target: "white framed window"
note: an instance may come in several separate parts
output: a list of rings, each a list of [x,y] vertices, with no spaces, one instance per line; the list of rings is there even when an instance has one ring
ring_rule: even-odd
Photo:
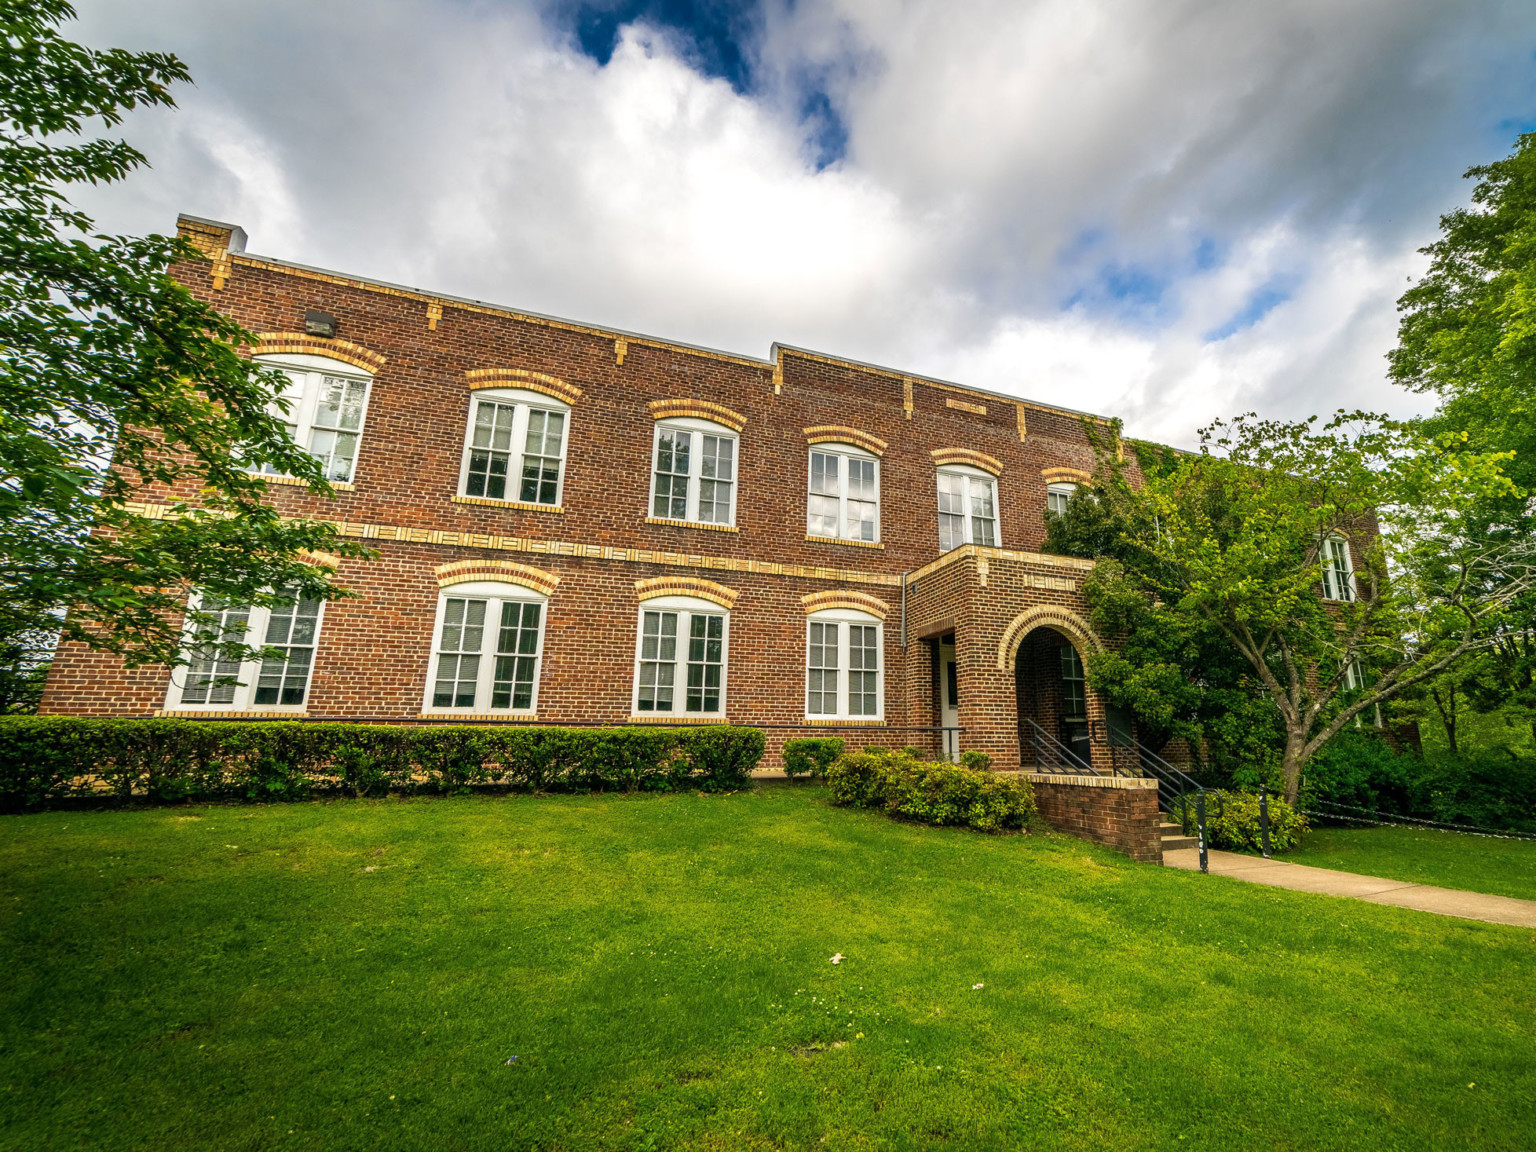
[[[472,393],[459,484],[460,496],[555,506],[561,506],[570,410],[568,405],[542,394],[522,389],[480,389]]]
[[[294,441],[321,461],[327,480],[351,484],[355,476],[373,376],[349,364],[306,353],[256,357],[260,364],[281,369],[290,380],[282,395],[288,403],[288,412],[282,413],[275,404],[269,410],[283,421]],[[280,474],[272,465],[263,465],[259,471],[270,476]]]
[[[423,711],[439,713],[480,713],[499,712],[531,714],[536,712],[547,601],[541,593],[516,585],[488,581],[451,585],[440,592],[433,633],[434,641]]]
[[[1047,486],[1047,510],[1055,515],[1062,516],[1066,514],[1069,501],[1077,489],[1077,485],[1070,483],[1054,483]]]
[[[701,522],[734,526],[737,482],[737,434],[729,428],[696,418],[676,418],[656,422],[654,437],[650,515],[655,518]]]
[[[883,719],[883,624],[874,616],[848,609],[830,609],[812,614],[807,620],[806,711],[807,719]]]
[[[807,535],[874,543],[879,541],[879,460],[871,454],[850,445],[828,444],[812,446],[809,456],[809,485],[807,515]]]
[[[1345,692],[1353,693],[1362,690],[1367,686],[1364,672],[1358,660],[1351,660],[1349,664],[1345,667],[1342,686]],[[1373,725],[1379,729],[1384,728],[1384,720],[1380,702],[1373,704]],[[1357,728],[1363,727],[1361,718],[1358,713],[1355,718],[1355,724]]]
[[[981,470],[964,466],[945,466],[937,472],[940,546],[944,553],[962,544],[997,545],[996,479]]]
[[[663,597],[642,602],[638,622],[632,707],[634,716],[721,716],[725,715],[730,613],[715,603],[688,597]]]
[[[244,711],[254,708],[302,710],[306,706],[324,606],[321,600],[297,597],[274,607],[253,607],[226,604],[209,595],[194,592],[188,608],[212,616],[207,623],[188,622],[183,646],[190,663],[173,671],[166,708]],[[214,646],[231,641],[267,650],[265,655],[246,661],[228,659]]]
[[[1342,536],[1329,536],[1323,539],[1321,550],[1321,562],[1323,593],[1325,599],[1348,602],[1356,600],[1356,586],[1349,546]]]

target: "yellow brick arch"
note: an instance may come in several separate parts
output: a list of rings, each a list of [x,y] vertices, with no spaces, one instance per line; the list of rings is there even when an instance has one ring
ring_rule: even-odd
[[[1039,627],[1050,627],[1067,637],[1082,654],[1105,651],[1102,641],[1083,618],[1069,609],[1055,605],[1041,605],[1021,613],[1005,629],[999,642],[997,664],[998,671],[1012,671],[1019,647],[1030,632]]]

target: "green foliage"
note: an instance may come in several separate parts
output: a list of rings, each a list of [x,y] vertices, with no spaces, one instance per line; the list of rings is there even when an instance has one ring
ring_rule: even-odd
[[[1516,491],[1500,468],[1506,456],[1452,450],[1412,426],[1364,413],[1340,413],[1328,423],[1267,421],[1246,415],[1202,429],[1200,452],[1159,458],[1139,478],[1128,469],[1116,440],[1090,428],[1099,455],[1091,501],[1079,496],[1051,526],[1048,547],[1065,553],[1106,557],[1085,587],[1096,624],[1120,642],[1119,652],[1090,662],[1089,681],[1135,713],[1156,736],[1179,735],[1220,748],[1246,773],[1267,773],[1276,751],[1287,796],[1294,797],[1307,761],[1355,716],[1444,670],[1457,657],[1499,635],[1507,606],[1536,580],[1536,552],[1525,538],[1491,542],[1466,538],[1457,509]],[[1353,545],[1356,595],[1324,601],[1325,542],[1339,537]],[[1351,667],[1363,673],[1364,684],[1345,688]]]
[[[176,719],[106,720],[58,717],[0,718],[0,808],[11,811],[43,806],[66,798],[139,798],[161,801],[217,798],[274,801],[302,799],[317,794],[447,793],[489,784],[522,791],[570,790],[723,791],[746,786],[765,746],[761,731],[739,727],[576,729],[543,727],[409,726],[297,722],[201,722]]]
[[[785,774],[792,778],[806,773],[813,778],[824,777],[829,767],[844,751],[845,741],[838,737],[813,737],[787,740],[783,746],[783,759]]]
[[[968,750],[961,753],[960,758],[960,765],[975,771],[990,771],[993,760],[991,756],[978,750]]]
[[[871,749],[841,756],[827,771],[827,783],[835,805],[883,808],[891,817],[932,825],[959,825],[990,833],[1022,829],[1031,822],[1036,810],[1030,781],[945,761],[925,762],[905,752]]]
[[[1259,796],[1255,793],[1235,790],[1217,790],[1205,794],[1205,821],[1208,843],[1213,848],[1238,851],[1262,851]],[[1309,830],[1307,819],[1279,796],[1270,795],[1267,799],[1270,845],[1272,853],[1283,853],[1298,847]]]
[[[198,587],[230,603],[272,604],[278,587],[329,600],[342,595],[327,570],[302,560],[305,549],[362,557],[367,551],[322,522],[284,521],[261,501],[267,485],[249,469],[266,464],[328,494],[319,463],[294,443],[273,411],[285,379],[240,355],[255,339],[243,327],[196,299],[169,274],[173,264],[198,256],[188,244],[159,235],[137,239],[93,234],[91,219],[70,207],[63,187],[118,181],[146,162],[137,149],[99,135],[136,107],[171,106],[170,86],[190,79],[174,55],[89,49],[61,38],[54,27],[74,14],[64,0],[2,0],[0,10],[6,41],[0,56],[0,349],[0,619],[0,637],[62,629],[65,639],[121,654],[129,664],[181,662],[179,613],[189,588]],[[129,507],[149,485],[199,490],[198,507],[176,504],[167,518],[147,520]],[[252,654],[242,642],[222,644],[228,657]]]
[[[1422,251],[1432,259],[1426,274],[1400,298],[1399,346],[1391,353],[1391,374],[1412,390],[1437,393],[1441,407],[1423,423],[1428,433],[1456,452],[1509,454],[1505,466],[1515,490],[1460,505],[1466,538],[1494,545],[1536,534],[1536,506],[1527,500],[1536,487],[1536,134],[1524,134],[1509,157],[1468,170],[1466,176],[1477,181],[1468,206],[1441,217],[1441,238]],[[1527,724],[1536,713],[1536,593],[1528,590],[1511,600],[1487,645],[1460,663],[1451,684],[1440,686],[1439,701],[1424,701],[1445,724],[1452,751],[1457,749],[1456,704],[1484,714],[1514,708],[1524,711]]]
[[[1417,811],[1425,763],[1417,755],[1396,752],[1376,731],[1346,729],[1316,755],[1308,766],[1302,785],[1301,799],[1304,809],[1317,800],[1350,805],[1386,814],[1412,815]]]
[[[1416,786],[1416,813],[1440,821],[1508,831],[1536,832],[1536,760],[1493,752],[1455,756],[1448,754],[1425,757],[1423,774]]]

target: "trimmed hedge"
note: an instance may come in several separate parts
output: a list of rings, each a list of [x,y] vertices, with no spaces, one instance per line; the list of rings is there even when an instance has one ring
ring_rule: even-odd
[[[831,765],[844,752],[845,742],[841,737],[813,737],[786,740],[783,746],[783,764],[786,775],[792,779],[799,774],[808,774],[813,778],[824,777]]]
[[[200,799],[294,800],[325,793],[375,796],[393,792],[445,793],[481,784],[521,791],[574,790],[729,790],[745,786],[764,751],[761,731],[740,727],[574,729],[554,727],[407,726],[296,722],[205,722],[177,719],[129,720],[59,717],[0,717],[0,809],[14,811],[79,797],[145,798],[157,801]]]
[[[1006,776],[945,761],[926,762],[909,753],[872,748],[840,757],[827,771],[827,782],[834,804],[883,809],[892,817],[932,825],[956,825],[991,832],[1022,829],[1030,823],[1036,811],[1031,783],[1022,777]]]

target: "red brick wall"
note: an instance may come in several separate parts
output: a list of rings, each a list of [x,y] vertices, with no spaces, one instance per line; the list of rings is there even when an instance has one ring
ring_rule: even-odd
[[[1035,775],[1033,780],[1036,803],[1043,818],[1055,829],[1115,849],[1137,861],[1162,864],[1162,855],[1156,787],[1102,787],[1053,781]],[[1104,782],[1123,786],[1133,781],[1111,779]]]
[[[532,563],[562,578],[549,601],[538,712],[540,722],[619,722],[628,719],[637,614],[636,579],[680,575],[712,579],[734,590],[727,698],[731,721],[766,725],[803,723],[804,594],[844,588],[887,602],[885,728],[845,731],[850,742],[937,747],[932,733],[901,730],[936,724],[933,647],[918,633],[949,621],[958,643],[964,746],[986,749],[1004,767],[1019,764],[1013,665],[998,670],[998,642],[1009,622],[1031,605],[1055,603],[1081,613],[1080,570],[998,559],[958,558],[908,585],[908,645],[901,646],[901,576],[939,559],[934,449],[983,452],[999,461],[998,510],[1001,548],[1032,553],[1043,541],[1047,467],[1092,468],[1092,449],[1077,415],[1030,406],[1021,409],[1011,401],[783,348],[771,364],[443,299],[434,328],[426,296],[236,256],[223,287],[215,290],[208,262],[188,263],[178,273],[193,290],[256,332],[301,332],[307,309],[335,315],[338,338],[385,359],[374,379],[353,489],[326,500],[290,486],[272,486],[271,501],[284,513],[332,519],[373,540],[378,559],[346,562],[339,576],[359,596],[327,605],[308,708],[309,716],[404,718],[420,713],[438,591],[434,566],[470,558]],[[508,367],[555,376],[583,391],[572,406],[562,512],[454,504],[470,398],[467,370]],[[646,524],[653,423],[649,401],[681,397],[722,405],[742,414],[736,532]],[[806,540],[807,426],[847,425],[888,442],[881,460],[881,548]],[[67,644],[59,651],[43,702],[45,713],[145,716],[164,706],[168,674],[162,667],[125,671],[117,660]],[[586,555],[604,548],[667,554],[673,564]],[[519,550],[465,545],[471,536],[514,539]],[[1074,581],[1069,589],[1034,587],[1040,576]],[[149,489],[145,503],[165,502],[173,493]],[[795,731],[769,730],[773,747]]]

